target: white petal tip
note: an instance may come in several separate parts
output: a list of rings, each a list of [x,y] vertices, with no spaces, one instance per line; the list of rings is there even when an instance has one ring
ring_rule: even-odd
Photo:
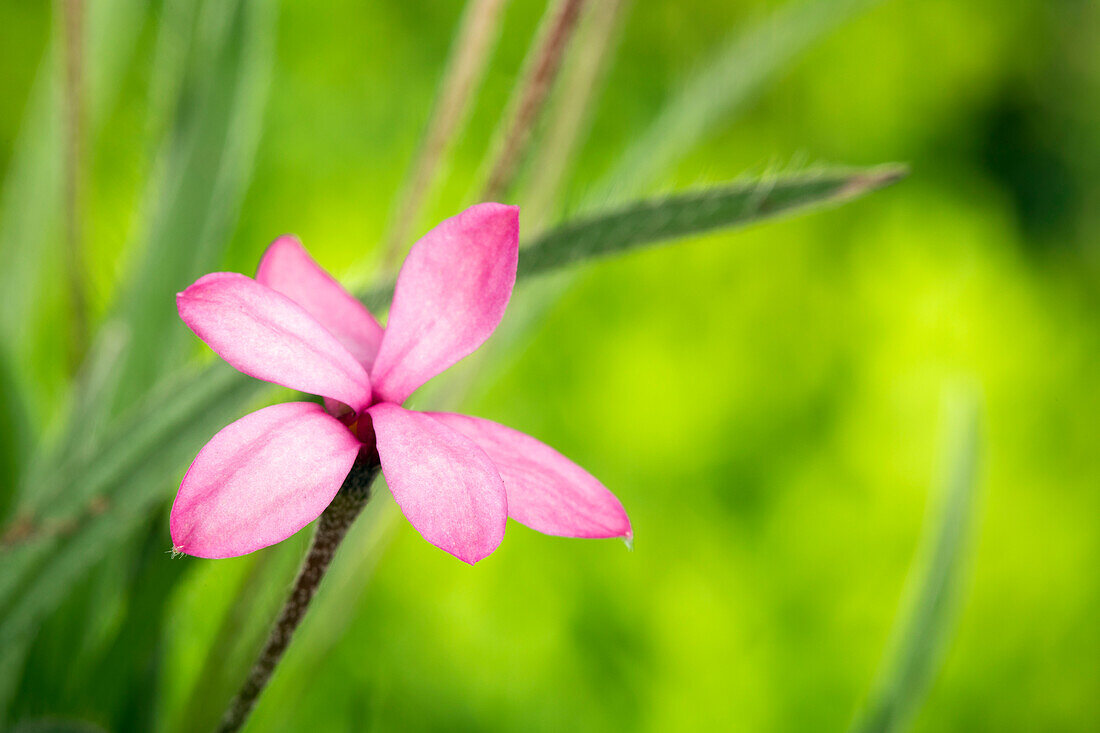
[[[631,534],[623,537],[623,542],[625,546],[628,551],[634,551],[634,538],[632,534]]]

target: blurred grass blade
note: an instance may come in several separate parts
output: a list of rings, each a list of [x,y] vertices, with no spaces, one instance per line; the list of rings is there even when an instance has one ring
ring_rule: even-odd
[[[58,392],[68,375],[66,366],[67,332],[56,327],[55,319],[64,317],[68,294],[52,282],[61,280],[62,194],[62,137],[60,31],[58,22],[35,78],[0,196],[0,278],[3,306],[0,310],[0,338],[6,346],[14,375],[29,403],[47,407],[39,412],[48,414],[53,405],[49,397]],[[86,98],[89,139],[93,139],[100,130],[125,75],[121,73],[134,49],[146,8],[140,0],[108,0],[87,4],[87,57],[97,61],[88,67]]]
[[[216,268],[228,240],[252,172],[252,163],[259,137],[271,72],[274,7],[271,2],[219,2],[204,3],[198,18],[198,31],[181,94],[189,102],[176,108],[174,125],[166,141],[163,174],[147,195],[152,218],[145,236],[140,262],[121,291],[114,319],[127,325],[133,345],[120,366],[125,391],[116,392],[114,406],[126,406],[184,358],[193,343],[187,330],[178,328],[174,299],[170,297],[202,274]]]
[[[449,54],[447,65],[419,151],[409,171],[396,205],[392,226],[382,247],[382,270],[394,270],[408,246],[407,239],[412,228],[417,224],[422,205],[430,192],[455,140],[459,135],[468,118],[500,34],[501,18],[506,0],[468,0],[461,23]]]
[[[11,729],[11,733],[106,733],[105,729],[96,724],[89,721],[79,720],[59,719],[51,716],[46,718],[21,721],[18,725]]]
[[[70,419],[65,422],[54,440],[32,452],[19,482],[17,499],[22,515],[29,516],[61,499],[80,500],[75,491],[59,498],[70,482],[49,481],[49,477],[62,475],[67,467],[89,462],[91,458],[90,452],[101,449],[96,440],[108,417],[95,411],[96,397],[117,386],[118,371],[117,366],[123,352],[128,347],[127,332],[116,325],[102,327],[97,336],[97,348],[91,352],[72,381],[70,389],[70,404],[67,409]]]
[[[21,392],[18,388],[4,351],[0,348],[0,524],[4,524],[8,517],[8,510],[14,498],[24,456],[28,453],[31,442],[31,430]]]
[[[564,224],[541,236],[521,253],[519,264],[519,277],[530,276],[578,262],[619,253],[645,245],[712,231],[747,225],[760,220],[810,208],[839,204],[896,182],[906,174],[906,169],[896,164],[854,171],[828,171],[772,180],[750,181],[634,203],[615,210]]]
[[[186,405],[165,415],[149,414],[140,429],[128,435],[141,441],[118,446],[110,454],[111,460],[90,466],[88,475],[73,476],[73,480],[83,485],[81,490],[102,496],[92,511],[84,511],[49,524],[56,529],[37,538],[34,542],[5,551],[0,600],[0,649],[26,638],[42,616],[63,599],[75,581],[112,546],[126,539],[164,497],[170,475],[194,456],[195,448],[210,437],[212,424],[222,426],[236,417],[245,402],[235,393],[243,388],[249,396],[255,394],[256,386],[232,375],[233,379],[203,380],[192,393],[177,393]],[[212,413],[196,419],[197,408]]]
[[[30,646],[29,639],[6,646],[0,650],[0,729],[7,729],[9,710],[20,684],[21,673],[25,665],[27,656]]]
[[[561,81],[546,123],[546,129],[533,152],[534,157],[529,168],[521,202],[525,226],[541,229],[557,201],[562,182],[575,162],[577,151],[588,130],[598,94],[602,89],[608,68],[618,44],[618,37],[627,15],[628,0],[603,0],[587,5],[578,36],[561,72]]]
[[[163,373],[172,373],[189,346],[186,329],[178,327],[172,294],[217,264],[251,171],[251,159],[258,137],[272,59],[273,10],[270,3],[209,2],[197,9],[193,3],[169,2],[154,57],[164,67],[154,74],[152,98],[174,97],[175,103],[160,101],[151,113],[150,130],[159,130],[170,113],[175,115],[174,123],[165,130],[160,174],[147,193],[153,218],[145,235],[144,258],[120,296],[122,304],[103,327],[88,359],[89,371],[96,372],[100,364],[109,366],[109,379],[80,379],[74,384],[68,431],[35,464],[70,466],[80,463],[79,455],[97,450],[96,433],[111,413],[148,393]],[[88,498],[71,480],[44,482],[39,471],[32,471],[22,487],[30,512],[59,500],[63,508]],[[177,354],[169,367],[169,354]],[[180,99],[193,101],[181,106]]]
[[[497,201],[506,199],[529,150],[533,133],[545,109],[545,104],[561,67],[561,63],[575,32],[585,0],[550,0],[528,52],[510,100],[490,143],[486,160],[488,167],[484,186],[477,201]]]
[[[239,374],[223,363],[216,363],[165,383],[112,428],[86,460],[66,465],[52,480],[65,484],[68,497],[83,497],[76,505],[65,501],[65,522],[74,526],[54,555],[47,555],[59,538],[47,533],[28,545],[1,551],[10,570],[0,578],[0,646],[29,632],[36,620],[63,596],[67,584],[123,537],[164,497],[172,481],[202,443],[272,387]],[[640,246],[740,225],[802,209],[839,203],[897,181],[905,172],[899,165],[871,169],[821,173],[762,182],[749,182],[638,203],[610,213],[567,224],[544,235],[522,250],[519,277],[537,275],[593,258],[620,254]],[[364,294],[364,301],[378,312],[383,311],[393,286],[385,286]],[[93,497],[102,497],[101,510],[91,515],[85,508]]]
[[[18,354],[17,363],[27,360],[28,343],[34,324],[26,315],[36,312],[35,303],[49,254],[56,245],[60,233],[61,187],[61,116],[58,103],[58,45],[55,41],[48,50],[31,91],[27,114],[13,153],[0,204],[0,255],[6,265],[0,271],[0,286],[4,294],[5,306],[0,311],[0,334],[10,350]]]
[[[958,396],[951,405],[948,454],[949,458],[937,513],[929,512],[918,558],[907,582],[905,609],[895,627],[886,658],[861,715],[851,729],[852,733],[889,733],[906,730],[919,706],[933,678],[953,627],[963,585],[963,569],[970,548],[981,437],[979,403],[975,395]]]
[[[634,138],[619,162],[595,190],[594,201],[618,200],[642,192],[696,145],[716,126],[729,123],[737,112],[800,53],[857,13],[880,0],[801,0],[782,7],[772,16],[733,37],[670,97],[649,127]]]

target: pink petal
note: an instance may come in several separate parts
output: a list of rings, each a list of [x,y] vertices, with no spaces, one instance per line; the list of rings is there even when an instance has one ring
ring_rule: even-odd
[[[243,275],[235,273],[212,273],[201,278],[176,297],[180,316],[198,336],[235,368],[254,377],[294,389],[340,400],[359,412],[369,404],[371,395],[370,380],[365,370],[334,336],[291,299]]]
[[[373,405],[367,412],[372,420],[383,473],[393,496],[408,520],[429,542],[471,564],[492,553],[503,539],[508,511],[504,485],[494,466],[485,453],[466,437],[425,414],[406,410],[389,402]]]
[[[315,403],[295,402],[274,405],[249,414],[218,432],[200,451],[184,477],[171,511],[170,530],[176,551],[203,558],[224,558],[246,554],[289,537],[321,514],[335,496],[349,472],[361,446],[349,430]]]
[[[441,223],[413,246],[400,272],[386,328],[371,374],[378,399],[399,404],[422,384],[474,351],[488,338],[501,320],[515,281],[518,252],[518,207],[488,203],[477,205]]]
[[[632,537],[630,522],[619,500],[593,476],[549,446],[523,433],[485,419],[450,413],[429,413],[437,420],[469,437],[489,456],[503,479],[507,494],[509,515],[518,522],[546,534],[587,538]]]
[[[383,332],[377,321],[365,306],[352,296],[330,275],[313,260],[295,236],[285,235],[275,240],[266,250],[257,269],[256,280],[293,300],[324,326],[368,371],[374,361]]]

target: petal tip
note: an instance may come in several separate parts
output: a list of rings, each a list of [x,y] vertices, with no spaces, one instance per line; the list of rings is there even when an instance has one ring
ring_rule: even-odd
[[[457,552],[449,550],[444,550],[468,565],[472,566],[490,556],[499,547],[499,543],[491,548],[486,550],[480,548],[472,552]]]
[[[290,233],[285,233],[278,236],[270,242],[261,256],[257,269],[257,279],[261,278],[261,274],[265,267],[265,262],[268,262],[268,255],[281,248],[287,246],[304,250],[301,240],[297,235]]]
[[[459,215],[467,220],[471,218],[480,225],[490,225],[503,226],[504,230],[502,233],[510,245],[514,244],[518,248],[520,206],[493,202],[487,202],[471,206]]]
[[[503,215],[507,215],[514,219],[518,220],[520,212],[520,207],[517,205],[498,203],[492,203],[488,205],[492,205],[497,211]]]
[[[634,535],[633,528],[628,516],[620,503],[619,505],[622,516],[623,529],[618,534],[618,536],[622,537],[626,542],[633,543]]]

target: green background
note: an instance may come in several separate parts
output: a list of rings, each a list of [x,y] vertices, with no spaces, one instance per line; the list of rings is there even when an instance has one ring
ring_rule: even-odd
[[[585,466],[621,498],[635,526],[635,545],[545,537],[512,522],[498,552],[470,568],[421,540],[383,490],[358,524],[252,721],[251,730],[769,730],[843,730],[860,711],[887,647],[944,455],[944,392],[959,384],[976,386],[983,403],[983,447],[975,513],[952,635],[913,727],[919,731],[1100,730],[1100,378],[1100,5],[1088,0],[891,0],[861,12],[795,59],[644,190],[651,193],[826,164],[910,163],[906,181],[840,208],[599,262],[518,288],[497,338],[418,397],[418,405],[455,407],[530,432]],[[459,2],[286,2],[255,12],[260,31],[240,53],[270,56],[265,105],[243,137],[256,146],[238,210],[220,241],[219,268],[250,272],[268,241],[290,230],[345,283],[370,283],[396,196],[423,131],[461,9]],[[185,466],[180,464],[141,531],[125,535],[37,627],[24,661],[8,670],[9,723],[52,717],[84,720],[110,730],[201,731],[218,718],[291,580],[309,533],[242,559],[170,559],[166,505]],[[157,55],[180,4],[149,3],[125,15],[128,45],[89,45],[88,79],[114,93],[91,92],[85,204],[92,312],[101,319],[141,260],[151,200],[146,185],[164,159],[165,120],[187,117],[189,100],[164,101],[172,58]],[[776,2],[635,0],[558,214],[592,206],[590,193],[676,90],[733,33],[766,18]],[[66,286],[57,257],[45,257],[27,306],[7,301],[5,319],[23,324],[4,353],[32,427],[11,439],[31,447],[56,433],[66,405]],[[544,5],[513,0],[478,103],[417,232],[470,203],[487,146]],[[55,22],[51,3],[0,3],[0,171],[10,172]],[[197,360],[208,356],[177,321],[175,336]],[[766,21],[750,42],[764,48],[775,32]],[[199,70],[213,75],[224,59],[214,55]],[[167,276],[165,302],[182,286]]]

